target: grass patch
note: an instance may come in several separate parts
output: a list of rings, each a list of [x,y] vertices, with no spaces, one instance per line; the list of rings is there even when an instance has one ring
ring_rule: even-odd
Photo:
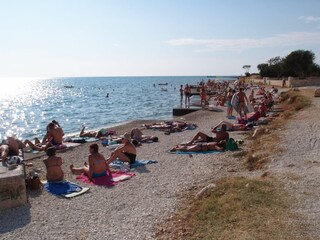
[[[292,202],[282,190],[282,186],[273,179],[263,180],[254,180],[241,177],[219,180],[216,184],[217,186],[210,194],[198,199],[193,198],[186,205],[187,207],[179,211],[173,219],[172,229],[166,231],[169,235],[164,234],[165,231],[158,232],[157,239],[185,239],[189,240],[204,239],[236,239],[240,240],[245,239],[309,239],[303,233],[303,228],[294,223],[295,215],[289,211]]]
[[[247,151],[243,150],[240,151],[233,154],[232,153],[232,157],[237,158],[242,158],[246,156],[247,156]]]

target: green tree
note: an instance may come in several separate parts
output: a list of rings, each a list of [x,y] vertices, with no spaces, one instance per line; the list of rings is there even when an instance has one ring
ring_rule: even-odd
[[[314,53],[312,51],[298,50],[292,52],[284,58],[279,57],[279,56],[272,58],[265,63],[259,64],[257,67],[260,72],[261,77],[287,77],[291,76],[295,77],[304,78],[312,75],[315,76],[320,76],[320,66],[314,63],[315,57]]]
[[[293,52],[291,52],[285,59],[284,57],[283,65],[284,71],[288,74],[292,74],[292,76],[302,78],[309,76],[314,68],[315,62],[314,64],[315,57],[314,53],[312,51],[298,50]]]

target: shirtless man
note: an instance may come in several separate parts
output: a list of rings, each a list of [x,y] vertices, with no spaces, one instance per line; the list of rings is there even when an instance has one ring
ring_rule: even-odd
[[[125,133],[122,138],[123,146],[121,146],[115,149],[112,153],[109,159],[107,159],[107,163],[108,165],[112,162],[118,158],[122,161],[131,164],[135,163],[136,159],[136,149],[134,145],[132,144],[130,135],[129,133]]]
[[[187,145],[192,145],[196,142],[214,142],[227,141],[229,138],[229,133],[227,132],[227,128],[226,124],[222,124],[221,126],[221,130],[219,131],[215,130],[217,129],[212,129],[212,131],[211,132],[216,134],[216,136],[215,137],[211,137],[201,132],[199,132],[193,137],[191,141],[186,144]]]
[[[27,145],[27,144],[33,149],[40,151],[44,150],[45,152],[49,147],[53,146],[57,146],[62,144],[63,140],[64,133],[62,129],[59,124],[55,121],[53,120],[52,122],[48,124],[47,128],[47,132],[43,140],[44,144],[43,146],[37,138],[34,145],[30,140],[25,140],[24,144]]]
[[[237,109],[240,115],[240,118],[242,118],[242,111],[243,111],[245,119],[246,117],[247,119],[246,107],[246,103],[248,103],[248,100],[246,95],[243,91],[243,87],[242,89],[240,86],[238,94],[237,92],[236,94],[237,94],[239,100],[238,107]]]

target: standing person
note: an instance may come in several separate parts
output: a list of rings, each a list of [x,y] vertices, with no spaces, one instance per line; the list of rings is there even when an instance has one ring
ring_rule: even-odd
[[[204,87],[202,87],[201,90],[200,94],[201,102],[201,106],[203,109],[206,105],[207,101],[207,95],[206,91]]]
[[[43,160],[44,163],[46,167],[47,172],[46,174],[46,178],[48,182],[56,182],[63,181],[64,177],[64,174],[61,167],[62,163],[63,163],[61,157],[57,157],[56,155],[56,151],[55,147],[49,147],[46,152],[48,157],[47,159]]]
[[[226,96],[227,113],[227,116],[232,116],[232,113],[233,109],[231,103],[232,98],[233,94],[233,92],[232,88],[229,88],[229,89]]]
[[[253,88],[249,96],[249,102],[252,104],[254,104],[254,91]]]
[[[246,95],[243,91],[243,89],[241,86],[238,93],[236,93],[238,97],[239,101],[237,110],[238,110],[241,120],[242,118],[242,112],[244,113],[244,117],[247,118],[247,114],[246,105],[248,102],[247,96]]]
[[[180,96],[180,103],[182,106],[184,92],[183,85],[180,85],[180,90],[179,88]]]
[[[185,99],[185,105],[186,107],[190,105],[190,100],[191,90],[189,85],[187,84],[186,84],[184,89]]]
[[[121,146],[115,149],[112,153],[109,159],[107,159],[107,163],[108,165],[112,162],[118,158],[122,161],[131,164],[135,163],[136,159],[136,147],[132,144],[130,135],[129,133],[125,133],[122,138],[123,146]]]
[[[107,174],[107,170],[111,175],[111,171],[110,171],[105,159],[103,155],[99,153],[99,148],[98,144],[94,143],[89,146],[89,150],[90,154],[88,158],[89,166],[86,162],[83,167],[77,168],[76,168],[72,165],[70,165],[70,169],[73,174],[79,175],[83,173],[88,176],[90,180],[91,180],[98,177],[104,176]]]

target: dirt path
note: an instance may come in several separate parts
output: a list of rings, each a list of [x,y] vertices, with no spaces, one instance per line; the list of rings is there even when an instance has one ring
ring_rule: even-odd
[[[284,150],[278,156],[274,158],[273,162],[270,166],[270,172],[284,182],[286,189],[296,198],[297,202],[295,211],[302,215],[306,234],[307,235],[311,234],[315,240],[320,238],[320,179],[320,136],[320,98],[312,98],[313,106],[297,113],[293,119],[291,119],[284,130],[282,130],[281,143],[280,147]]]

